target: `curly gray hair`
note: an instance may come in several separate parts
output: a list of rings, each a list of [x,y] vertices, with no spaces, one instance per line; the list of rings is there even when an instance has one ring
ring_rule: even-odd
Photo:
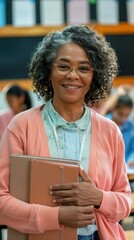
[[[116,77],[118,70],[117,58],[115,52],[108,41],[106,41],[105,37],[98,33],[94,30],[86,26],[80,25],[72,25],[67,27],[60,31],[57,31],[47,34],[42,41],[38,45],[31,59],[29,75],[32,80],[34,91],[38,96],[44,97],[46,101],[50,100],[53,96],[53,88],[50,80],[49,82],[49,77],[51,73],[53,63],[56,57],[58,49],[65,44],[70,43],[74,43],[82,47],[86,52],[91,64],[91,66],[94,70],[93,75],[93,79],[89,90],[85,96],[85,103],[89,103],[92,105],[102,99],[105,98],[105,94],[109,92],[112,86],[112,80]]]

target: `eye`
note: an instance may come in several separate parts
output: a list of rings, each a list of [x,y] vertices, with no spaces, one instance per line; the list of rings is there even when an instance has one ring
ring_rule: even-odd
[[[85,72],[86,73],[91,71],[91,67],[89,66],[81,66],[77,68],[79,69],[78,70],[82,72]]]
[[[67,71],[71,69],[70,68],[69,66],[65,64],[62,64],[57,66],[59,70],[63,71]]]

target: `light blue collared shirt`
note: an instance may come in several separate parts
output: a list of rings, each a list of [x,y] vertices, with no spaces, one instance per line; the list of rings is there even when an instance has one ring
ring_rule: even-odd
[[[46,131],[46,132],[48,139],[48,143],[51,157],[62,158],[77,160],[80,160],[80,163],[86,172],[88,172],[89,160],[90,148],[91,124],[90,110],[86,105],[84,106],[85,110],[84,115],[78,120],[74,122],[68,122],[59,115],[54,108],[52,104],[51,100],[46,103],[46,104],[42,111],[42,116]],[[97,229],[96,223],[88,226],[84,228],[80,228],[78,232],[79,235],[92,235]]]

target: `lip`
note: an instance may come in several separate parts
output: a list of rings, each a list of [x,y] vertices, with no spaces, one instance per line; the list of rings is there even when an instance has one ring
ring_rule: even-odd
[[[62,84],[63,87],[67,89],[77,90],[78,89],[82,87],[83,86],[78,85],[64,84]]]

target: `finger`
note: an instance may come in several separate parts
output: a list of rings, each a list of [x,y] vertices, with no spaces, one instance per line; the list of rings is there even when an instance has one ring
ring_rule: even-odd
[[[83,220],[88,220],[86,221],[90,220],[88,221],[94,221],[95,219],[95,218],[94,214],[84,214],[83,216]]]
[[[92,225],[94,222],[94,220],[82,220],[84,221],[80,221],[77,226],[77,227],[82,228],[80,227],[85,227],[89,225]]]
[[[94,208],[91,204],[91,206],[86,206],[82,208],[83,213],[87,214],[91,214],[94,213]]]
[[[67,197],[73,196],[73,190],[63,190],[65,191],[61,190],[59,191],[57,190],[55,191],[51,191],[50,194],[57,197],[64,197],[62,198]]]
[[[74,206],[74,203],[70,202],[71,203],[65,203],[59,204],[57,205],[68,206]]]
[[[89,225],[94,224],[95,220],[95,218],[93,214],[88,214],[90,215],[81,215],[81,217],[79,221],[77,222],[79,226],[80,227]]]
[[[65,190],[69,190],[74,189],[72,188],[76,185],[73,183],[68,183],[70,184],[66,183],[68,184],[58,184],[50,186],[50,189],[53,191]]]
[[[53,202],[58,204],[61,205],[67,206],[70,205],[74,205],[75,203],[73,199],[74,198],[71,198],[67,197],[69,198],[64,198],[60,199],[60,198],[53,199]]]
[[[80,167],[79,170],[79,175],[82,177],[83,181],[87,182],[91,182],[92,184],[92,181],[89,177],[84,169]]]

